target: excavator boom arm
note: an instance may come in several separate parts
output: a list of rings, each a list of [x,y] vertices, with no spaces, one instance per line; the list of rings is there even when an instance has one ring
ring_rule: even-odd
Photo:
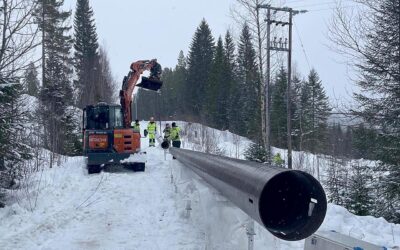
[[[157,63],[156,59],[151,60],[142,60],[132,63],[130,67],[130,71],[124,79],[122,87],[120,91],[120,101],[124,118],[124,127],[126,128],[130,127],[132,119],[131,105],[133,100],[133,92],[136,86],[151,90],[156,91],[160,89],[162,85],[160,78],[161,72],[161,65]],[[151,71],[150,78],[142,77],[142,83],[138,84],[136,83],[139,81],[140,77],[145,71]]]

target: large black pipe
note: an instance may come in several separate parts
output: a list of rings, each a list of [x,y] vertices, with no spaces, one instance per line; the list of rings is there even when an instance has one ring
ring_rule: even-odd
[[[326,213],[327,205],[326,197],[323,189],[319,182],[310,174],[300,171],[270,166],[263,164],[213,155],[187,150],[175,148],[170,148],[170,152],[174,157],[201,177],[252,218],[263,226],[274,235],[279,238],[284,240],[293,241],[305,239],[311,235],[319,228],[323,221]]]

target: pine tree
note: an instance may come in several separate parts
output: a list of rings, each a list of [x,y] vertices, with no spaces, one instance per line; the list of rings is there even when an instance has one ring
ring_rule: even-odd
[[[35,63],[30,63],[28,67],[25,71],[24,78],[24,83],[25,91],[28,95],[36,97],[38,97],[39,93],[39,87],[40,83],[38,77],[38,73],[34,64]]]
[[[329,102],[318,75],[315,69],[311,70],[307,80],[303,86],[301,99],[302,119],[302,123],[304,138],[304,144],[305,148],[313,153],[321,153],[326,149],[327,141],[327,122],[331,109],[329,106]]]
[[[286,98],[287,82],[287,74],[286,70],[282,66],[277,74],[275,79],[274,84],[271,89],[272,93],[271,94],[271,141],[272,145],[283,148],[287,147],[287,102]]]
[[[252,37],[248,26],[246,23],[243,27],[238,46],[238,58],[237,56],[238,64],[238,85],[236,89],[239,93],[236,105],[240,105],[239,117],[238,118],[241,122],[241,128],[239,128],[239,133],[253,139],[261,139],[261,119],[259,109],[260,111],[259,75],[258,66],[256,60],[256,53],[252,41]]]
[[[197,120],[201,119],[201,112],[206,101],[206,89],[212,67],[212,63],[215,49],[214,40],[209,26],[204,18],[203,18],[193,37],[188,57],[188,69],[187,82],[185,88],[186,106],[187,104],[188,113],[192,115]]]
[[[99,58],[98,49],[99,47],[94,18],[93,17],[93,11],[89,4],[89,0],[77,0],[74,22],[74,67],[77,78],[74,83],[77,93],[77,105],[82,108],[89,104],[94,104],[101,100],[103,100],[104,94],[101,93],[101,89],[97,81],[97,77],[100,73],[97,69]]]
[[[68,107],[73,104],[73,94],[70,80],[72,75],[72,60],[70,56],[70,52],[72,44],[72,38],[67,34],[70,29],[65,23],[72,13],[61,10],[64,0],[48,0],[39,2],[38,14],[38,19],[44,39],[42,42],[45,56],[45,65],[43,65],[44,75],[43,84],[39,95],[40,103],[39,112],[41,115],[41,119],[44,130],[44,146],[54,152],[64,154],[72,154],[65,143],[74,128],[79,125],[73,124],[69,118]]]

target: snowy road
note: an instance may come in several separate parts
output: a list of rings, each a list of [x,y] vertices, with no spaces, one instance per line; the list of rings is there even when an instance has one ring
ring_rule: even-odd
[[[63,165],[62,169],[55,169],[45,172],[44,184],[37,208],[31,213],[23,209],[17,204],[0,212],[1,225],[0,230],[0,245],[2,249],[204,249],[203,236],[192,227],[189,221],[184,218],[182,209],[176,207],[175,193],[170,182],[170,171],[168,161],[164,161],[163,151],[157,148],[147,149],[148,155],[148,162],[144,173],[121,172],[113,173],[104,172],[98,175],[87,176],[84,167],[84,157],[72,158]]]

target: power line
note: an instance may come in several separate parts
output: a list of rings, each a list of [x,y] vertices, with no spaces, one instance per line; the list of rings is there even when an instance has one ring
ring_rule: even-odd
[[[308,0],[295,0],[291,1],[287,1],[286,3],[286,0],[284,4],[304,4],[302,3],[306,4],[306,2],[311,2]],[[343,1],[354,1],[352,0],[340,0]],[[329,2],[333,2],[332,0],[328,0]],[[319,2],[322,3],[328,3],[326,2]]]
[[[294,23],[295,30],[298,36],[302,49],[303,52],[305,56],[306,60],[307,63],[310,71],[311,71],[311,67],[309,58],[306,52],[302,39],[300,35],[300,33],[298,29],[296,24]]]
[[[315,9],[307,10],[310,12],[316,12],[323,11],[334,10],[338,8],[332,7],[334,8],[329,8]],[[348,6],[343,6],[337,7],[340,9],[354,8],[360,6],[358,5],[350,5]]]
[[[287,2],[283,5],[290,5],[291,8],[296,8],[311,7],[315,7],[320,6],[337,4],[337,2],[335,1],[322,2],[310,4],[305,4],[305,1],[303,5],[296,5],[297,4],[301,4],[304,2],[302,1],[294,1],[292,2]],[[316,10],[316,11],[323,10],[329,10],[337,8],[345,8],[358,6],[360,5],[351,5],[347,6],[333,6]],[[348,5],[351,2],[347,2]],[[348,0],[351,1],[353,0]],[[345,0],[341,0],[343,1]],[[292,5],[293,3],[294,5]],[[313,11],[312,9],[311,11]]]
[[[330,2],[323,2],[311,4],[297,5],[296,4],[290,7],[296,8],[311,7],[315,6],[330,5],[335,4],[337,3],[332,1]]]

